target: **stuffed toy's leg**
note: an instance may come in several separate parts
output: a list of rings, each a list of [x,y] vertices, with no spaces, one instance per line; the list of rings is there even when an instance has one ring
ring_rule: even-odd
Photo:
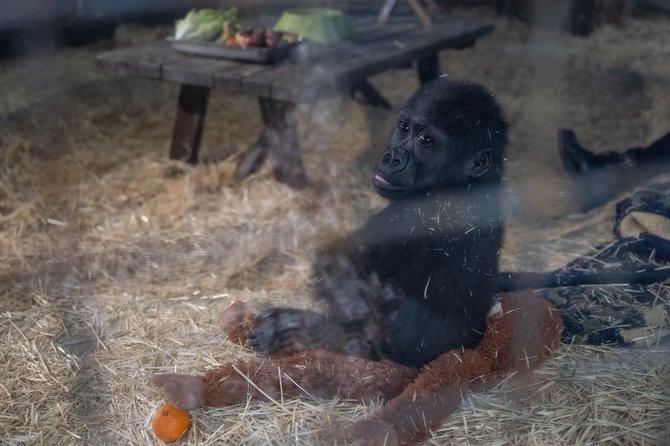
[[[162,374],[153,376],[153,383],[164,391],[167,399],[186,409],[206,405],[219,407],[245,402],[250,398],[260,400],[269,400],[282,397],[286,398],[307,397],[332,398],[338,396],[370,402],[380,398],[389,400],[402,392],[418,375],[419,370],[387,361],[374,361],[323,350],[300,350],[278,357],[241,360],[228,364],[199,376],[176,374]],[[255,318],[243,302],[234,302],[222,314],[219,322],[232,342],[246,343],[246,335],[255,322]]]
[[[337,396],[360,400],[366,403],[380,399],[389,400],[402,392],[418,375],[419,369],[399,365],[389,361],[373,361],[332,352],[313,350],[305,350],[279,358],[268,359],[256,358],[230,363],[199,376],[175,374],[162,374],[153,376],[153,383],[164,391],[166,398],[187,410],[202,405],[219,407],[246,402],[248,398],[263,400],[304,397],[333,398]]]

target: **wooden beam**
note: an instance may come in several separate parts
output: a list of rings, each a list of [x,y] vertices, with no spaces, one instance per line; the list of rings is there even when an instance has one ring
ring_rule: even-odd
[[[432,21],[430,17],[426,11],[418,0],[407,0],[414,12],[422,23],[424,27],[428,27],[432,26]]]
[[[428,27],[432,26],[432,21],[429,15],[419,0],[406,0],[423,25],[423,26]],[[378,16],[378,22],[385,23],[388,19],[398,0],[386,0],[382,7]],[[428,0],[429,9],[434,12],[437,10],[437,6],[433,0]]]
[[[381,23],[385,23],[388,19],[392,11],[396,4],[397,0],[385,0],[384,4],[381,9],[377,20]]]

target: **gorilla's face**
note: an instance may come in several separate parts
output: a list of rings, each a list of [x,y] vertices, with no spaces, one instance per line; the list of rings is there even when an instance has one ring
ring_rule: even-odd
[[[378,193],[388,199],[407,198],[428,192],[465,187],[483,177],[491,179],[500,178],[499,169],[492,169],[494,162],[493,151],[499,151],[497,158],[502,156],[505,124],[499,114],[497,105],[488,94],[483,94],[479,86],[438,79],[420,89],[401,110],[387,148],[376,167],[373,182]]]
[[[459,167],[453,161],[449,150],[448,137],[445,132],[425,117],[403,110],[400,114],[386,151],[382,156],[376,168],[373,181],[378,192],[383,196],[389,198],[400,198],[413,195],[421,191],[434,188],[440,183],[448,178],[456,179],[462,176]]]

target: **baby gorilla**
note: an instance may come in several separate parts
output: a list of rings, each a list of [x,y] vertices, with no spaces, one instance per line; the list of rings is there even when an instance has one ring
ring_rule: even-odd
[[[369,419],[361,420],[344,433],[353,445],[413,444],[427,437],[460,403],[462,396],[475,381],[488,386],[512,371],[534,368],[550,353],[561,331],[560,318],[540,299],[532,295],[501,297],[501,310],[486,325],[493,298],[503,231],[500,197],[507,124],[495,99],[480,85],[441,78],[422,86],[401,110],[388,147],[376,167],[373,182],[378,192],[391,201],[385,209],[374,215],[356,232],[321,249],[314,263],[314,294],[322,312],[275,307],[255,316],[241,302],[231,304],[220,319],[230,340],[244,342],[270,358],[247,358],[224,364],[201,375],[161,374],[151,378],[169,400],[188,410],[202,405],[223,406],[242,403],[248,400],[301,397],[333,398],[337,395],[366,402],[380,398],[391,402]]]
[[[501,109],[490,93],[477,84],[440,78],[425,85],[415,93],[401,110],[387,148],[376,167],[373,180],[377,193],[390,200],[387,207],[373,216],[357,231],[322,248],[317,254],[314,265],[314,297],[321,305],[321,313],[287,308],[271,308],[249,320],[249,331],[237,337],[262,354],[274,356],[298,349],[330,350],[375,360],[387,359],[405,365],[420,367],[452,348],[474,347],[483,335],[495,288],[494,280],[498,272],[498,257],[503,235],[500,195],[507,126]]]

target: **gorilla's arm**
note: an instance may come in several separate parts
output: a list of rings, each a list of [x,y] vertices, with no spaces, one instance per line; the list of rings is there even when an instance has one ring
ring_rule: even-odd
[[[336,240],[322,248],[317,254],[313,264],[314,285],[313,297],[320,305],[321,313],[307,310],[287,308],[270,308],[252,317],[249,331],[243,336],[234,336],[236,340],[247,343],[253,349],[267,356],[276,355],[282,352],[311,348],[346,353],[353,356],[375,359],[382,359],[383,346],[386,342],[390,319],[397,297],[394,288],[380,281],[378,275],[371,271],[368,260],[356,236]]]

